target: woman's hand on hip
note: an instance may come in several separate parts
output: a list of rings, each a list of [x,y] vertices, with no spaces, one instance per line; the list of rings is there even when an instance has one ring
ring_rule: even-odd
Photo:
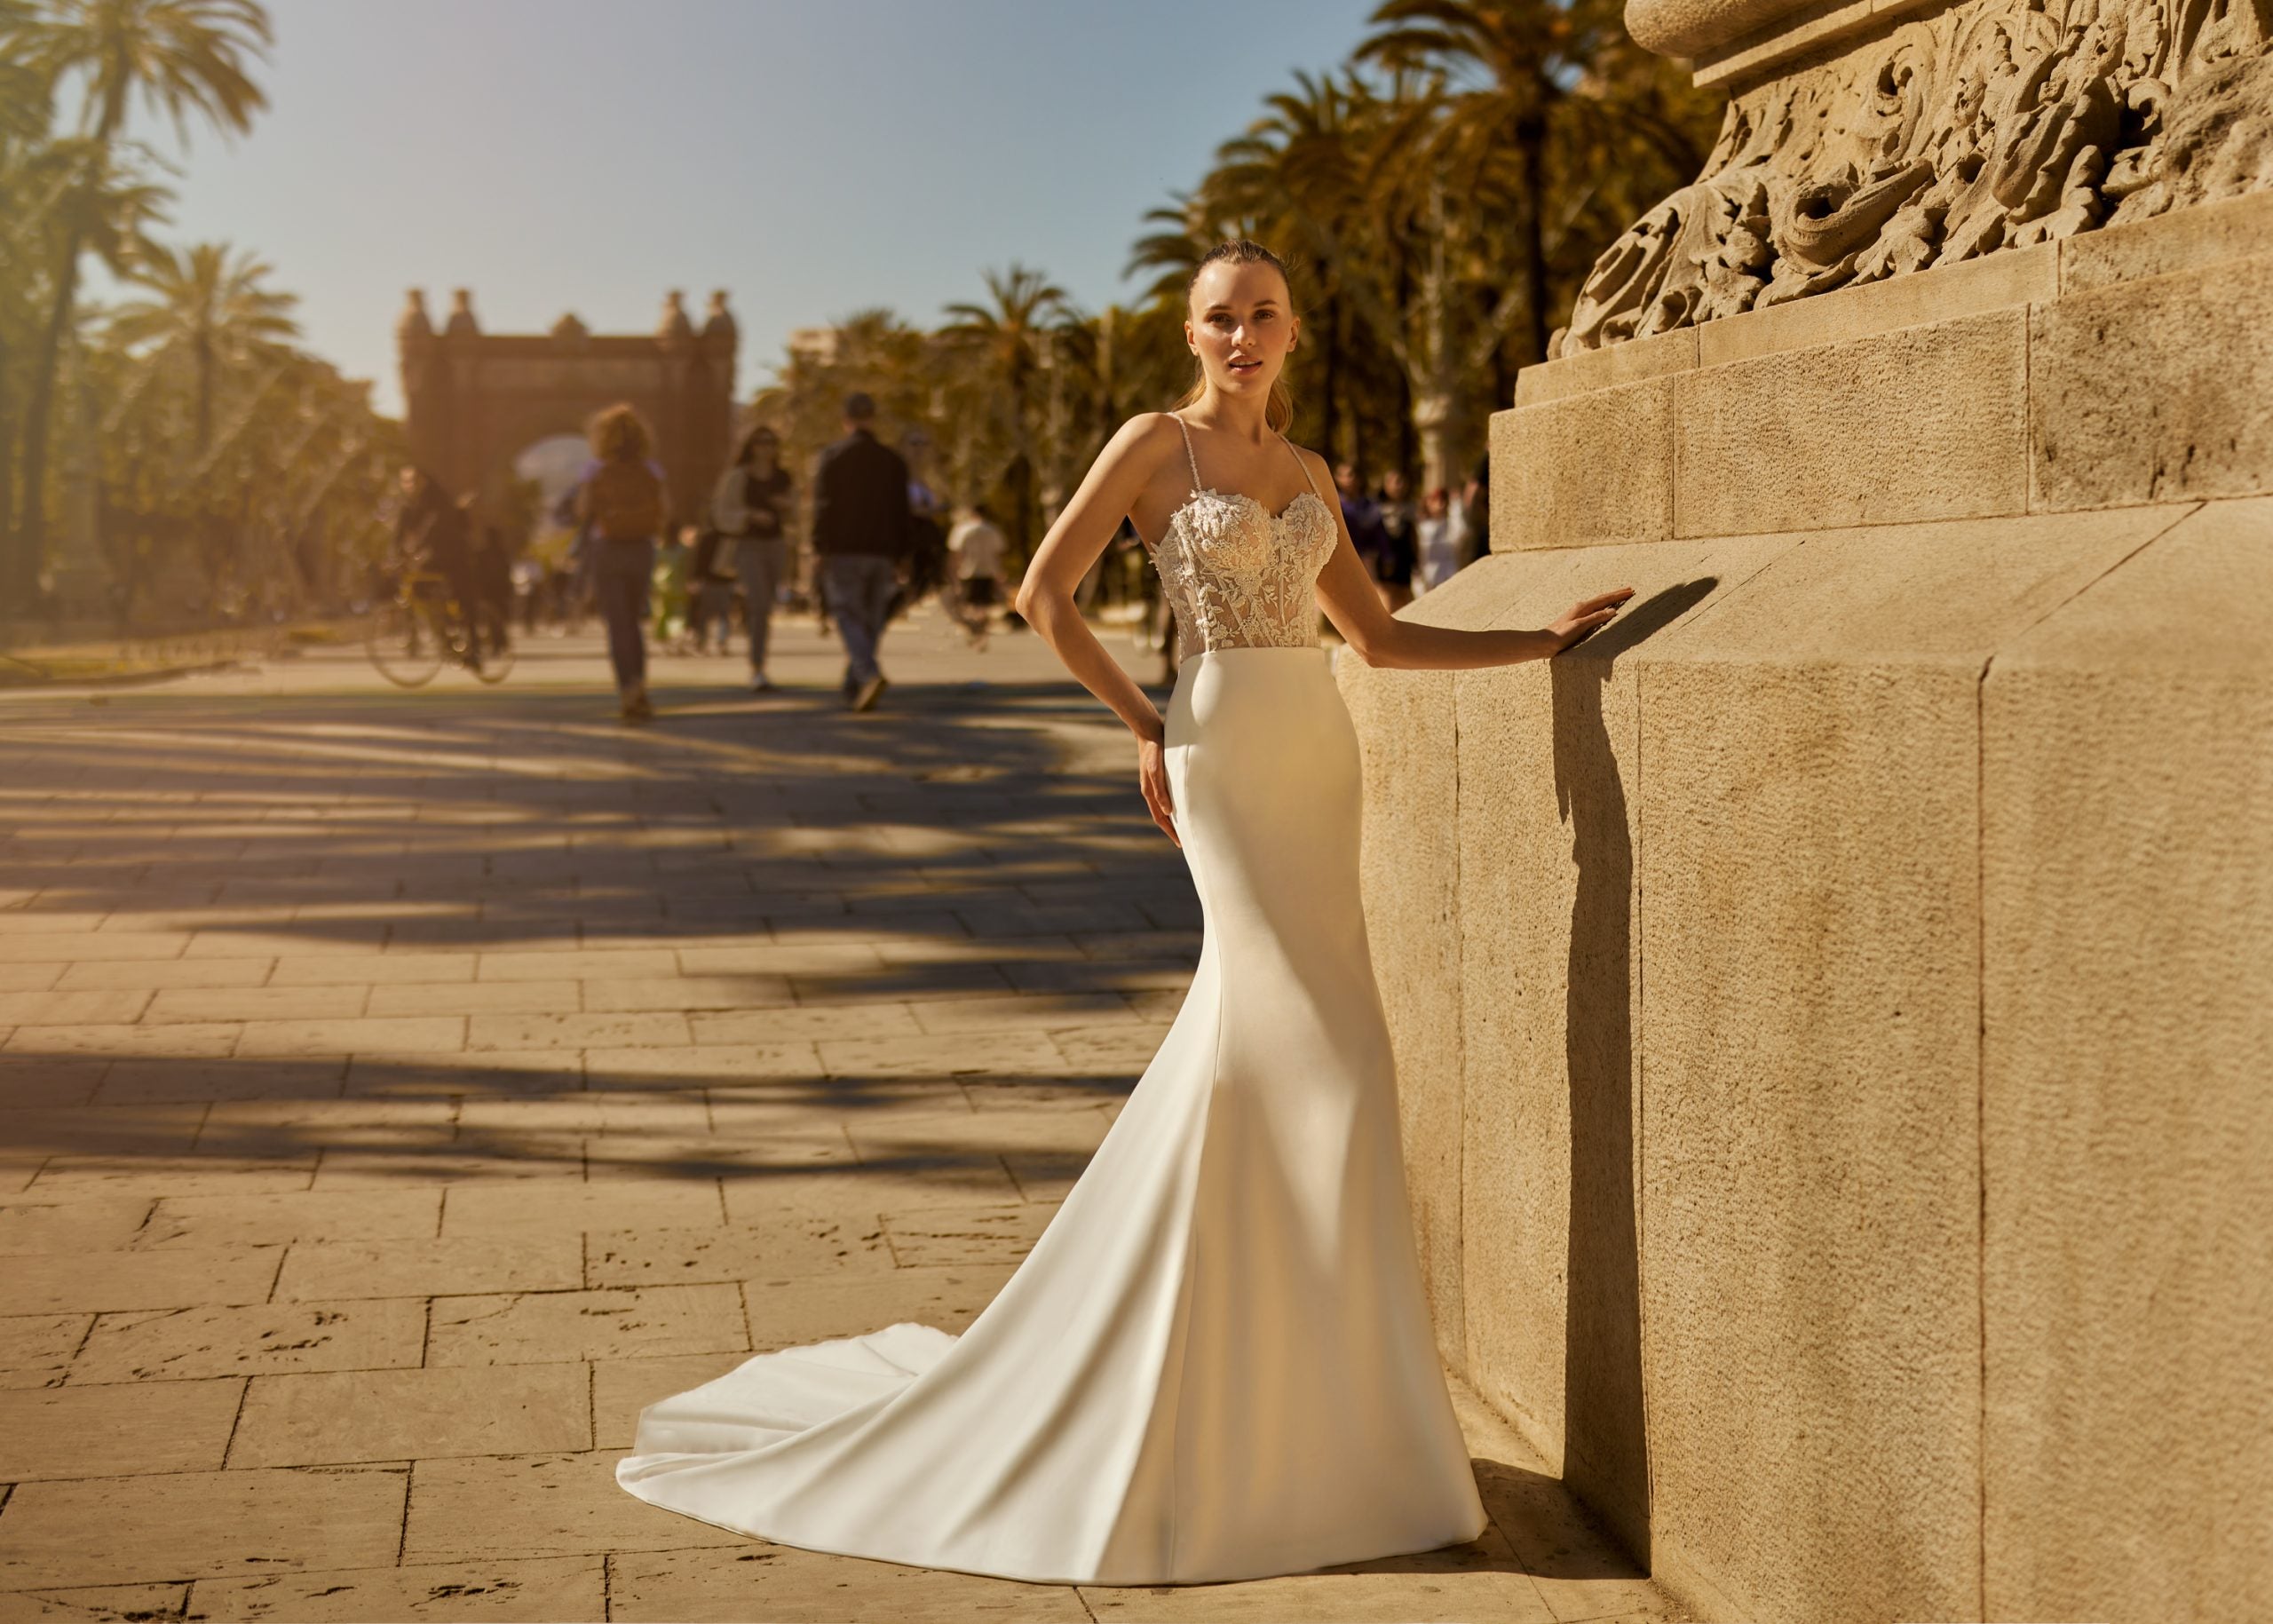
[[[1164,741],[1156,738],[1139,739],[1139,768],[1140,788],[1150,813],[1156,824],[1180,848],[1181,842],[1174,825],[1174,806],[1165,761]]]

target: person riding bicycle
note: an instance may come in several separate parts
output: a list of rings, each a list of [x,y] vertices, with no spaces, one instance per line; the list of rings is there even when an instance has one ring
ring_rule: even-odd
[[[455,622],[463,630],[467,665],[478,670],[482,657],[479,618],[472,611],[479,597],[471,524],[467,514],[429,471],[412,463],[401,470],[400,480],[405,500],[395,524],[394,549],[398,567],[433,574],[446,582]]]

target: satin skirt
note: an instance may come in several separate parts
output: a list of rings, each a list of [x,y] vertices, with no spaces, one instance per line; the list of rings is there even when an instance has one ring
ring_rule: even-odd
[[[1408,1207],[1390,1046],[1359,906],[1358,741],[1321,649],[1262,648],[1201,652],[1181,665],[1167,725],[1167,761],[1179,833],[1203,910],[1203,947],[1192,987],[1168,1035],[1062,1207],[1001,1292],[959,1336],[916,1322],[754,1357],[722,1377],[645,1407],[616,1481],[650,1504],[780,1543],[915,1565],[1045,1582],[1145,1586],[1262,1578],[1433,1549],[1479,1537],[1487,1524],[1431,1333]]]

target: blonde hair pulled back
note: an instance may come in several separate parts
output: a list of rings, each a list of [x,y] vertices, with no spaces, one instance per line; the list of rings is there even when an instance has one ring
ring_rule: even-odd
[[[1202,272],[1212,264],[1227,263],[1235,265],[1263,264],[1275,268],[1287,286],[1290,304],[1292,299],[1292,274],[1286,262],[1268,247],[1243,237],[1217,243],[1194,266],[1186,285],[1187,307],[1192,291]],[[1266,426],[1283,434],[1293,420],[1295,401],[1283,367],[1271,385],[1265,413]],[[1196,362],[1192,381],[1171,409],[1179,410],[1200,400],[1207,386],[1204,367]]]

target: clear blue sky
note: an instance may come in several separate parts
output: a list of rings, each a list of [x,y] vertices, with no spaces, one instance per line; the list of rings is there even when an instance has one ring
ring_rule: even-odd
[[[981,297],[980,270],[1018,260],[1046,271],[1089,309],[1129,294],[1121,273],[1144,211],[1198,180],[1218,142],[1239,131],[1295,68],[1330,69],[1364,36],[1366,0],[268,0],[278,41],[263,80],[273,105],[245,139],[194,135],[167,241],[229,240],[272,260],[279,285],[299,295],[307,345],[354,376],[374,377],[382,410],[400,409],[391,332],[407,287],[424,286],[438,321],[452,286],[469,286],[487,331],[542,331],[571,309],[596,331],[651,331],[665,291],[683,288],[696,320],[711,289],[728,289],[743,330],[741,392],[765,380],[788,331],[879,304],[929,323],[946,302]]]

